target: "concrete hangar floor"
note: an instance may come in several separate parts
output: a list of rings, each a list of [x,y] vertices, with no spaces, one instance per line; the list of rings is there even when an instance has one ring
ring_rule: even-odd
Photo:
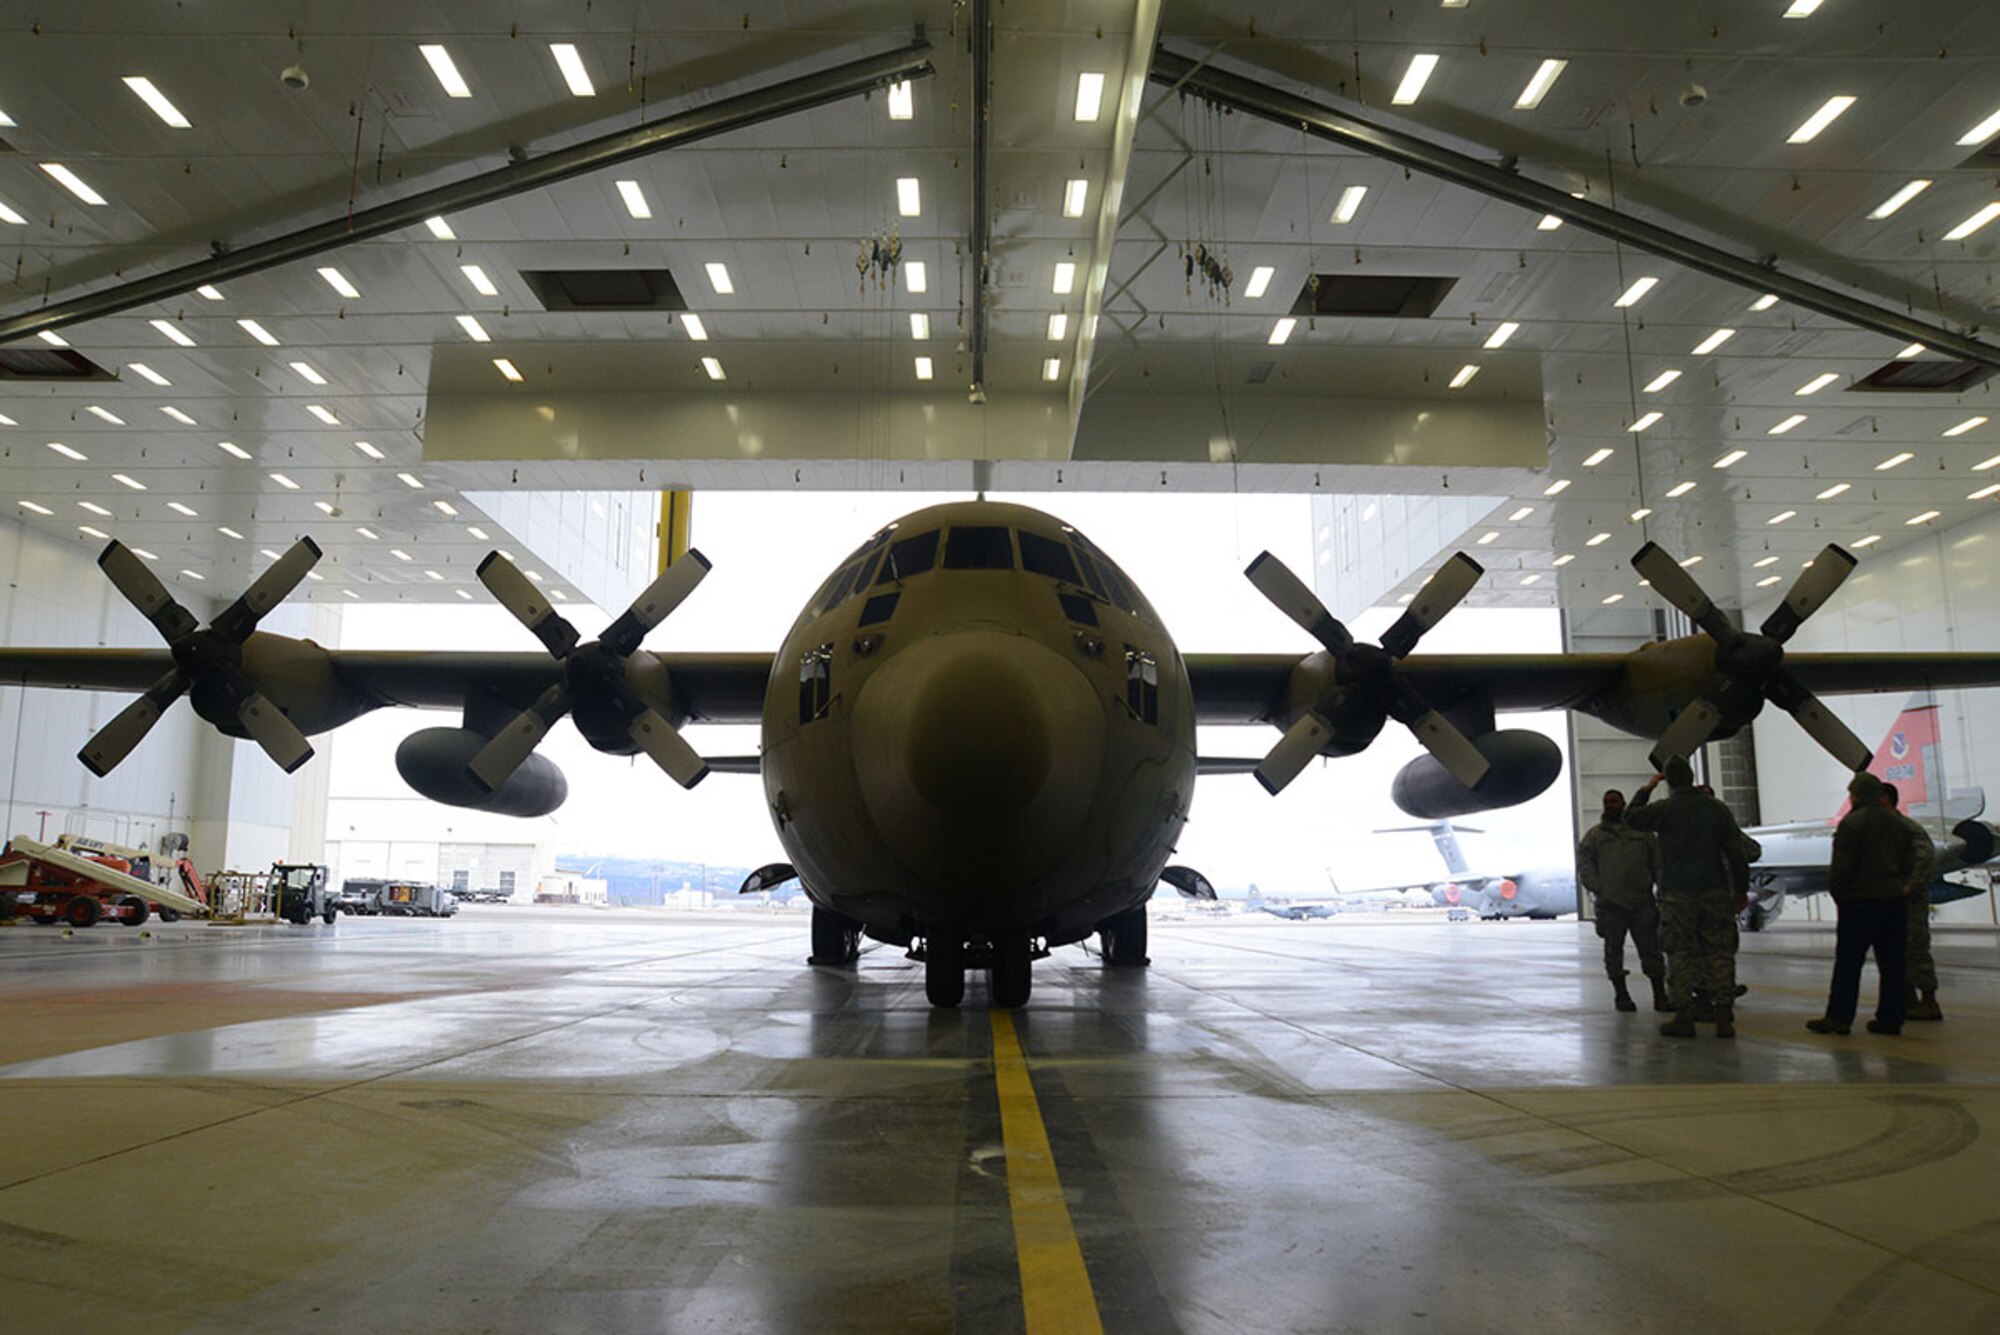
[[[1822,1001],[1831,938],[1824,925],[1787,923],[1744,942],[1740,1039],[1662,1040],[1649,1014],[1614,1014],[1589,927],[1571,922],[1461,925],[1353,915],[1329,922],[1168,921],[1155,924],[1150,971],[1110,973],[1076,947],[1040,963],[1032,1005],[1006,1020],[987,1010],[979,976],[957,1013],[924,1005],[921,969],[890,948],[870,949],[856,974],[804,967],[803,916],[472,908],[444,922],[343,919],[336,927],[0,930],[0,1314],[8,1331],[1605,1331],[1994,1331],[2000,1316],[2000,1125],[2000,965],[1991,929],[1939,932],[1947,1021],[1890,1037],[1815,1038],[1801,1027]]]

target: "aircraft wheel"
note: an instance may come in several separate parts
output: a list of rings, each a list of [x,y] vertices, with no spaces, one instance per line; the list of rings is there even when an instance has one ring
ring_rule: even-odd
[[[88,928],[97,923],[102,915],[102,904],[92,896],[79,894],[71,897],[64,906],[62,912],[62,918],[72,926],[78,928]]]
[[[927,999],[933,1006],[947,1008],[959,1006],[965,990],[964,945],[956,936],[945,937],[933,935],[925,939],[925,988]]]
[[[1029,998],[1032,984],[1031,967],[1032,949],[1030,939],[1024,934],[996,939],[993,943],[993,962],[989,976],[992,1005],[1009,1009],[1025,1006]]]
[[[128,915],[119,920],[126,925],[136,927],[144,924],[150,918],[150,910],[145,901],[137,896],[126,896],[119,901],[120,906],[129,911]]]
[[[812,951],[808,963],[813,965],[846,968],[854,967],[858,963],[860,932],[860,924],[846,916],[815,906],[812,911],[811,939]]]
[[[1148,921],[1144,904],[1106,920],[1099,927],[1105,965],[1115,967],[1145,967],[1151,962],[1147,956]]]

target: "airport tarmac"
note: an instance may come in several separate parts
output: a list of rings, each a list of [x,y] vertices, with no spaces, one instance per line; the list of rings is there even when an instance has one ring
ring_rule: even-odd
[[[934,1012],[902,951],[870,945],[856,973],[805,968],[805,915],[470,907],[450,921],[343,919],[334,927],[0,929],[0,1326],[17,1331],[1440,1331],[1995,1331],[2000,1318],[2000,1140],[2000,949],[1994,929],[1939,930],[1944,1024],[1910,1025],[1902,1037],[1815,1037],[1801,1027],[1823,1004],[1831,931],[1791,922],[1744,940],[1738,1039],[1663,1040],[1651,1013],[1615,1014],[1589,925],[1353,915],[1316,923],[1247,918],[1155,922],[1149,971],[1112,972],[1074,946],[1038,963],[1030,1006],[999,1020],[976,974],[963,1010]]]

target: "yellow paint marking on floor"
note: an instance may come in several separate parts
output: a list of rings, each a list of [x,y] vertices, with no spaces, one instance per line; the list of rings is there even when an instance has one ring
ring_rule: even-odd
[[[995,1072],[1006,1157],[1008,1186],[1023,1299],[1026,1335],[1052,1335],[1072,1332],[1101,1335],[1102,1327],[1094,1294],[1067,1206],[1011,1013],[1001,1008],[990,1012],[994,1043]]]

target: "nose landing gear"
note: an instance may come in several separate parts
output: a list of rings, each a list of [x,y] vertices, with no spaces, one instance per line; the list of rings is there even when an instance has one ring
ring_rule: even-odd
[[[1034,939],[1026,933],[1011,933],[967,944],[954,931],[925,936],[920,954],[924,964],[926,997],[934,1007],[957,1007],[964,998],[966,969],[984,967],[988,972],[991,1005],[1011,1009],[1026,1005],[1032,989],[1032,960],[1047,950],[1037,951]]]

